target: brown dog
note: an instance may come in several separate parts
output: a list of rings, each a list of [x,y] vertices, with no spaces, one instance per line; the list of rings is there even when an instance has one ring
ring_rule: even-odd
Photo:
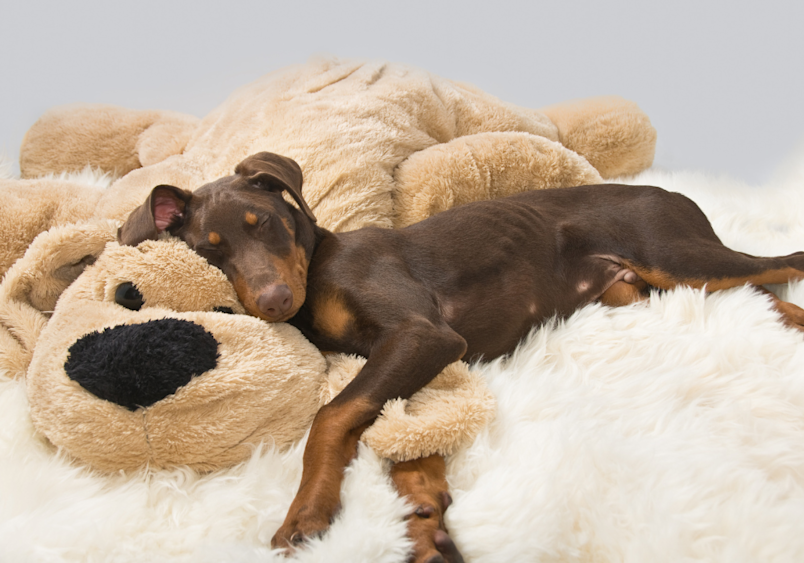
[[[261,152],[239,163],[234,174],[203,186],[193,193],[169,186],[156,186],[145,204],[133,212],[118,234],[121,243],[133,245],[166,231],[180,238],[228,276],[248,312],[269,321],[290,321],[322,350],[360,354],[368,358],[362,371],[314,420],[304,455],[304,468],[299,490],[272,544],[287,547],[326,530],[338,509],[342,471],[355,454],[357,440],[388,399],[411,396],[450,363],[460,359],[494,358],[511,352],[532,327],[556,316],[562,317],[595,300],[618,306],[643,298],[650,287],[667,289],[684,284],[713,291],[745,284],[783,283],[804,277],[804,253],[764,259],[732,251],[721,243],[700,209],[688,198],[656,188],[620,185],[587,186],[528,192],[497,200],[466,204],[399,231],[368,228],[337,235],[319,227],[301,194],[302,174],[294,160]],[[400,492],[411,496],[418,507],[409,524],[418,560],[461,559],[445,531],[442,514],[449,504],[442,458],[436,457],[396,465],[391,474]],[[804,330],[804,310],[771,296],[785,323]],[[282,192],[289,192],[299,209],[284,201]]]

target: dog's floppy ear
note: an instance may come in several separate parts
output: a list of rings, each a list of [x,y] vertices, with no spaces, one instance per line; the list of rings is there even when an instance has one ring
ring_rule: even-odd
[[[185,219],[185,212],[186,206],[193,196],[191,192],[167,185],[159,185],[153,189],[146,201],[132,212],[118,231],[118,240],[120,244],[134,246],[145,240],[157,240],[159,234],[181,226]]]
[[[235,169],[235,173],[245,178],[251,183],[272,191],[280,192],[284,190],[288,191],[305,215],[313,222],[317,220],[301,194],[303,179],[301,168],[294,160],[277,154],[266,152],[261,152],[245,158]]]

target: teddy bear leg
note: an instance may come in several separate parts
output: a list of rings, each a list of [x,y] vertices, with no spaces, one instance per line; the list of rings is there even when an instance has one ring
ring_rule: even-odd
[[[603,179],[635,174],[651,166],[654,156],[657,134],[648,117],[635,103],[615,96],[577,100],[543,108],[539,110],[548,116],[558,128],[560,142],[568,148],[584,156],[600,173]]]
[[[43,114],[24,136],[20,152],[20,169],[22,178],[31,178],[66,172],[75,172],[91,167],[120,177],[137,168],[159,162],[172,155],[182,152],[200,120],[192,116],[166,111],[142,111],[101,104],[78,104],[56,107]]]
[[[446,510],[452,502],[445,476],[445,465],[444,458],[438,454],[423,458],[397,463],[391,468],[391,477],[400,495],[407,498],[414,508],[413,512],[408,516],[408,534],[413,543],[413,552],[411,560],[417,563],[443,561],[451,563],[462,563],[463,559],[454,543],[447,533],[443,518]]]
[[[600,183],[602,177],[585,159],[556,142],[527,133],[513,132],[493,132],[466,136],[419,151],[400,164],[395,175],[396,188],[394,194],[395,227],[404,227],[445,210],[468,202],[492,199],[530,190]]]

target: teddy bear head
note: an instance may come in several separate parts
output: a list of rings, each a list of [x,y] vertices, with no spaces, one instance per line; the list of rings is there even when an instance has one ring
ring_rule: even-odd
[[[121,246],[114,241],[115,229],[105,224],[89,229],[99,240],[107,240],[102,253],[61,295],[50,319],[39,334],[26,376],[32,417],[37,428],[55,445],[95,467],[104,470],[129,469],[146,465],[161,467],[184,464],[204,471],[245,460],[257,443],[268,442],[282,448],[302,437],[319,405],[319,393],[327,369],[323,356],[290,325],[266,323],[245,314],[224,275],[177,240],[147,241],[137,247]],[[64,233],[57,230],[36,239],[29,257],[58,241],[64,243]]]

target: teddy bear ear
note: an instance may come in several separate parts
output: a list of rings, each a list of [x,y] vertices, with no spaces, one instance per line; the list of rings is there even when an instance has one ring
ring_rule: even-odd
[[[303,175],[300,166],[293,159],[269,152],[260,152],[246,158],[236,166],[235,173],[245,178],[252,184],[268,190],[278,192],[287,191],[305,214],[314,223],[318,221],[302,196]]]
[[[7,271],[0,286],[0,372],[4,369],[14,376],[19,376],[26,371],[37,340],[62,292],[102,253],[107,243],[115,240],[116,223],[109,221],[97,221],[84,224],[77,224],[55,227],[38,235],[21,258]]]
[[[159,185],[154,188],[145,202],[134,210],[118,231],[118,240],[122,245],[135,246],[146,240],[157,240],[160,233],[178,228],[184,223],[186,206],[193,197],[192,192],[168,185]]]

